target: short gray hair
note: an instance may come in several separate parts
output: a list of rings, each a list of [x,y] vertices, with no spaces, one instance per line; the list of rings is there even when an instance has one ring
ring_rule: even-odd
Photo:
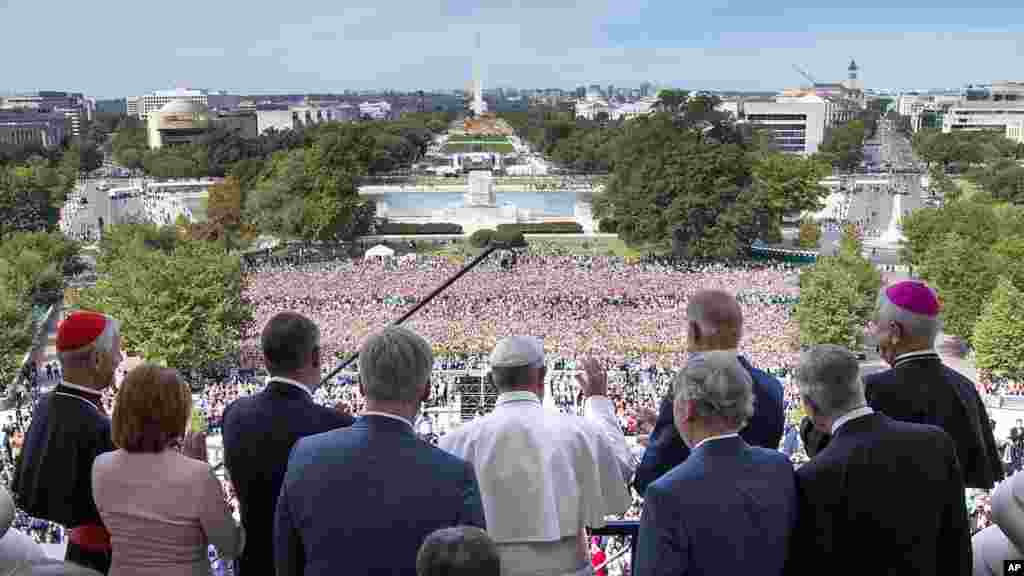
[[[754,413],[753,380],[748,370],[743,367],[734,352],[718,351],[703,352],[692,358],[684,369],[677,373],[673,381],[673,390],[676,401],[696,401],[698,417],[719,417],[741,430]]]
[[[496,546],[491,538],[480,528],[469,526],[458,526],[436,530],[427,536],[418,551],[416,562],[417,576],[500,576],[500,559]]]
[[[941,321],[938,316],[930,317],[925,315],[914,313],[891,302],[884,287],[878,297],[876,309],[876,321],[881,324],[886,324],[890,322],[894,322],[900,325],[909,337],[916,338],[922,338],[933,344],[941,328]]]
[[[810,405],[826,417],[833,417],[865,403],[863,382],[860,376],[859,363],[856,356],[845,347],[829,344],[821,344],[813,347],[803,353],[794,375],[794,379],[803,398],[810,401]]]
[[[419,387],[428,382],[433,365],[433,353],[430,345],[425,339],[404,327],[396,326],[389,326],[370,335],[361,345],[359,353],[359,373],[367,397],[375,400],[384,401],[414,402],[420,399]]]

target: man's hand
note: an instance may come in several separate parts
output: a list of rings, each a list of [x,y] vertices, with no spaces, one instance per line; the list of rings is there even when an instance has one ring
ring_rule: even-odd
[[[335,405],[334,409],[341,414],[345,416],[352,416],[350,407],[347,403],[338,401]]]
[[[205,462],[208,462],[207,445],[207,438],[205,433],[199,432],[186,432],[184,440],[182,444],[182,453],[191,458]]]
[[[637,412],[636,417],[639,425],[643,427],[644,431],[649,433],[655,427],[658,416],[658,412],[646,407],[640,407]]]
[[[579,384],[585,398],[596,396],[607,396],[607,375],[596,359],[592,358],[586,358],[583,363],[584,371],[576,375],[576,379]]]

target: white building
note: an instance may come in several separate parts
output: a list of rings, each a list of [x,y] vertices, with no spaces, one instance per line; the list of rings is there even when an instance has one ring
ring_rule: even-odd
[[[767,131],[772,137],[778,148],[784,152],[808,155],[816,153],[824,138],[825,129],[830,115],[832,104],[821,97],[811,95],[800,98],[793,98],[783,102],[775,101],[744,101],[741,108],[744,119],[753,126]]]
[[[942,130],[947,133],[954,131],[967,130],[990,130],[1002,132],[1006,132],[1009,125],[1014,124],[1017,120],[1024,119],[1024,101],[986,101],[964,101],[950,108],[948,113],[944,116]]]
[[[256,108],[257,128],[258,133],[262,134],[270,130],[284,131],[325,122],[337,121],[341,122],[357,120],[360,110],[348,103],[338,103],[336,104],[319,104],[292,106],[282,105],[261,106]]]
[[[1006,131],[1006,137],[1011,140],[1018,143],[1024,143],[1024,119],[1017,119],[1007,124]]]
[[[140,96],[127,98],[128,115],[132,115],[133,111],[143,121],[147,120],[150,113],[159,110],[170,101],[183,100],[195,103],[212,110],[225,110],[237,108],[240,103],[240,97],[227,94],[223,91],[215,92],[199,89],[180,88],[172,90],[157,91]]]
[[[359,104],[358,107],[360,117],[368,117],[375,120],[379,120],[388,118],[391,112],[391,105],[385,101],[371,102],[367,101]]]

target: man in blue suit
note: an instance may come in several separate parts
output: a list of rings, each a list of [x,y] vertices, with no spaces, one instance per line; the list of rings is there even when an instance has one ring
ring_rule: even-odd
[[[722,350],[732,352],[752,378],[755,403],[754,415],[739,435],[750,445],[778,450],[782,438],[785,422],[782,385],[776,378],[754,367],[744,358],[738,355],[737,349],[742,336],[742,311],[734,296],[721,290],[706,290],[697,293],[689,300],[687,308],[688,327],[687,347],[692,357],[708,351]],[[636,468],[633,484],[638,494],[643,494],[649,484],[686,459],[691,452],[677,432],[673,419],[673,399],[670,393],[662,401],[659,412],[641,461]]]
[[[320,380],[319,330],[312,320],[293,312],[282,312],[271,318],[264,328],[261,337],[262,350],[271,375],[264,390],[255,395],[238,399],[225,410],[223,419],[225,463],[240,502],[242,523],[246,530],[247,542],[242,555],[238,560],[238,573],[242,576],[265,575],[273,564],[273,522],[276,502],[284,476],[290,451],[299,438],[350,425],[354,421],[350,416],[314,403],[312,394]]]
[[[476,477],[472,465],[417,438],[412,425],[422,401],[427,400],[433,359],[430,345],[421,337],[402,327],[388,327],[370,336],[360,347],[360,390],[366,398],[366,409],[353,426],[301,439],[292,452],[277,506],[274,545],[277,576],[375,575],[380,574],[415,576],[417,552],[425,537],[437,529],[461,525],[485,527],[484,513]]]
[[[684,574],[757,574],[765,576],[782,575],[785,570],[791,538],[798,516],[796,479],[791,461],[776,450],[750,446],[737,433],[754,413],[753,383],[749,373],[733,352],[713,351],[692,360],[673,382],[675,424],[682,438],[693,451],[684,462],[650,484],[646,492],[637,546],[636,576],[664,576]]]

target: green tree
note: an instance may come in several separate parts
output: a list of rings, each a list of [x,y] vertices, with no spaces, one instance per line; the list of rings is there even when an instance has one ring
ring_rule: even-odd
[[[770,220],[773,227],[781,226],[782,217],[786,215],[797,215],[803,212],[816,211],[822,208],[822,202],[828,194],[828,190],[820,185],[820,180],[829,174],[829,166],[818,158],[805,157],[773,152],[760,155],[754,164],[752,172],[754,189],[757,195],[757,203]]]
[[[0,385],[6,387],[16,376],[24,355],[32,344],[30,308],[28,302],[17,294],[5,282],[6,275],[4,263],[0,260]]]
[[[688,91],[677,89],[664,89],[658,92],[657,99],[655,106],[660,110],[671,114],[675,114],[681,111],[688,101],[690,96]]]
[[[919,268],[920,275],[936,289],[944,305],[944,325],[946,332],[960,337],[967,341],[972,338],[974,326],[998,279],[992,257],[988,251],[989,246],[976,244],[971,238],[955,232],[949,232],[930,250],[926,252]]]
[[[1024,377],[1024,309],[1021,305],[1024,300],[1024,293],[1007,278],[1003,278],[996,287],[974,329],[973,343],[976,351],[976,360],[978,368],[1017,379]]]
[[[81,306],[109,313],[125,320],[122,330],[125,348],[138,353],[148,360],[163,363],[185,372],[220,363],[236,355],[242,326],[251,321],[251,308],[242,300],[240,260],[238,256],[225,254],[219,246],[201,241],[171,242],[174,248],[146,243],[146,238],[154,235],[153,227],[145,226],[133,230],[134,225],[125,225],[110,242],[114,251],[125,256],[117,259],[103,258],[99,266],[100,278],[96,285],[81,292]],[[166,227],[172,239],[175,233],[173,227]]]
[[[935,248],[950,232],[954,232],[985,251],[999,240],[1005,233],[1001,227],[1001,218],[997,216],[992,204],[973,200],[959,200],[945,204],[940,208],[923,208],[912,212],[901,220],[901,227],[905,240],[901,247],[901,258],[915,268],[921,266],[927,254]]]
[[[864,122],[860,120],[854,120],[843,125],[827,129],[824,141],[819,148],[818,153],[822,158],[827,160],[834,167],[845,172],[852,172],[860,163],[863,159],[863,145],[866,134]]]
[[[863,295],[858,292],[856,276],[836,259],[825,257],[800,274],[800,298],[795,308],[795,317],[799,325],[800,341],[802,346],[810,346],[818,344],[836,344],[856,350],[863,335],[863,326],[857,312],[863,305]]]

